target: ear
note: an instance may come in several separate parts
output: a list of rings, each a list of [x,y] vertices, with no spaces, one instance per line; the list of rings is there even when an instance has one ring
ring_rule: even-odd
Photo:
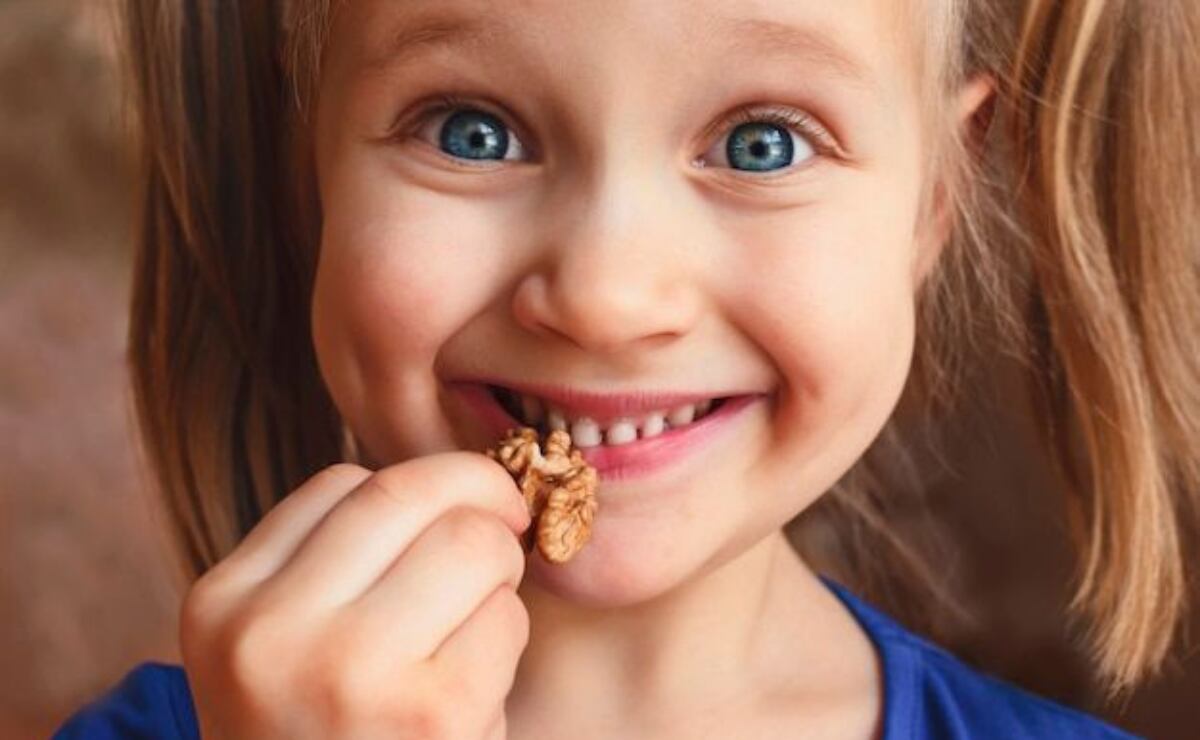
[[[982,156],[985,141],[995,110],[996,79],[992,73],[978,73],[964,85],[959,94],[957,104],[957,124],[965,139],[969,153],[977,159]]]
[[[963,139],[967,155],[977,160],[983,156],[986,136],[993,116],[996,85],[995,77],[989,73],[980,73],[968,80],[959,91],[954,108],[955,124]],[[933,266],[949,238],[954,223],[947,191],[948,184],[944,173],[939,173],[937,182],[934,187],[932,208],[929,213],[930,223],[921,244],[917,262],[914,268],[914,282],[919,285]]]

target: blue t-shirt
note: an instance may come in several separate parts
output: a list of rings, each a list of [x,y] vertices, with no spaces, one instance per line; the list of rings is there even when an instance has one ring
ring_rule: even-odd
[[[872,640],[881,658],[884,676],[884,740],[957,740],[969,738],[1107,740],[1134,737],[1091,716],[1040,697],[972,669],[942,649],[907,630],[830,579],[821,579],[840,598]],[[54,734],[54,740],[137,738],[161,740],[198,740],[199,732],[185,673],[180,666],[149,662],[135,667],[112,691],[77,712]]]

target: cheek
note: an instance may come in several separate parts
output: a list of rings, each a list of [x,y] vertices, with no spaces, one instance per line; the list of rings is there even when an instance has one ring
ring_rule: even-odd
[[[494,280],[481,256],[495,249],[489,237],[493,230],[485,219],[472,217],[431,199],[410,196],[371,208],[371,204],[360,201],[329,213],[323,234],[318,284],[335,301],[325,307],[339,315],[344,327],[372,345],[379,345],[417,355],[429,354],[481,301]]]
[[[386,187],[360,179],[340,180],[333,176],[323,191],[324,224],[312,306],[313,341],[324,380],[344,418],[379,457],[419,454],[420,435],[409,431],[424,428],[427,433],[441,423],[431,378],[439,349],[495,296],[500,269],[487,257],[504,253],[496,241],[498,226],[483,213],[439,195]],[[388,409],[403,409],[403,420],[386,423]]]
[[[743,244],[752,259],[742,259],[737,292],[740,321],[774,359],[788,387],[783,391],[781,411],[802,422],[790,426],[810,433],[818,427],[826,432],[861,421],[857,436],[874,433],[865,427],[879,426],[895,404],[907,373],[913,338],[913,298],[909,266],[913,248],[911,210],[875,208],[870,219],[855,217],[857,209],[814,209],[799,216],[762,225],[754,239]]]

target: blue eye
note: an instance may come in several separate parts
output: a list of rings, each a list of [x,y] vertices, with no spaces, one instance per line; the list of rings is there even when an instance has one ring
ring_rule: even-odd
[[[788,108],[769,107],[737,111],[722,130],[726,132],[709,151],[694,162],[702,167],[715,165],[749,173],[771,173],[797,165],[803,165],[822,153],[839,157],[842,153],[840,146],[824,126],[804,112]]]
[[[433,109],[425,111],[420,117],[421,124],[415,133],[421,139],[432,145],[436,145],[442,153],[455,159],[477,162],[512,160],[522,160],[526,158],[525,148],[500,117],[476,107],[464,103],[456,98],[448,96],[441,99]]]

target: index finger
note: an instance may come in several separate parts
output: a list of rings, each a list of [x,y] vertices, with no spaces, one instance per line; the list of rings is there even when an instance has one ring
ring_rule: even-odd
[[[428,526],[449,509],[460,506],[473,507],[496,514],[517,536],[530,525],[530,516],[515,481],[499,463],[475,452],[449,452],[418,458],[377,471],[339,501],[319,523],[275,577],[273,586],[294,596],[303,593],[328,605],[347,603],[367,590]]]
[[[372,475],[371,470],[349,463],[339,463],[321,469],[284,497],[269,510],[229,555],[211,570],[222,570],[224,578],[233,577],[242,587],[263,581],[279,569],[293,554],[301,542],[334,505]]]

